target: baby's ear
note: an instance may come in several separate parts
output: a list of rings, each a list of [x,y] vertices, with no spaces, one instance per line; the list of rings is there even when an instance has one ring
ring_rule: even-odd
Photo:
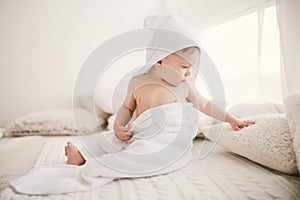
[[[162,66],[162,60],[161,60],[157,62],[156,65],[157,67],[161,68]]]

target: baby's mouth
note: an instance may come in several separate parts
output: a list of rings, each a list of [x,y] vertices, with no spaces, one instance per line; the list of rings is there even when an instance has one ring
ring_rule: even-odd
[[[186,79],[182,79],[181,82],[186,82],[188,80]]]

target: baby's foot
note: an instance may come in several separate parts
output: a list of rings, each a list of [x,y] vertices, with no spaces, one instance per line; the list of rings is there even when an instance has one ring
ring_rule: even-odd
[[[65,163],[72,165],[83,165],[85,162],[85,160],[81,154],[78,150],[77,148],[72,142],[68,141],[67,144],[67,146],[65,146],[65,154],[67,157],[67,162]]]

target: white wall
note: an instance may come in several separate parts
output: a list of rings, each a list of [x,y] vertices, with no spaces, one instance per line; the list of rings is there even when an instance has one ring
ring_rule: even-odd
[[[271,5],[274,0],[164,0],[164,8],[166,12],[171,12],[190,21],[198,32],[200,32],[209,27],[223,23],[229,21],[238,17],[243,16],[257,10],[258,7]]]
[[[112,36],[122,32],[142,27],[142,21],[144,17],[150,14],[157,14],[161,13],[161,0],[132,0],[128,1],[110,0],[92,0],[88,1],[78,0],[28,0],[24,1],[6,0],[0,0],[0,7],[0,84],[1,97],[0,100],[0,125],[5,125],[12,120],[24,114],[45,109],[68,107],[72,107],[72,94],[75,81],[78,72],[82,64],[89,54],[95,48],[104,41]]]
[[[87,1],[79,0],[28,0],[24,1],[10,0],[0,0],[0,90],[1,94],[0,103],[0,126],[4,125],[20,116],[31,112],[54,108],[71,107],[73,89],[77,75],[81,66],[90,53],[104,41],[119,33],[142,27],[142,21],[147,15],[164,13],[177,15],[191,22],[198,33],[209,26],[220,23],[246,13],[257,6],[258,2],[271,0],[245,0],[241,1],[229,0],[123,0],[91,0]],[[131,57],[125,61],[131,64],[131,60],[136,58]],[[141,61],[139,59],[135,64]]]

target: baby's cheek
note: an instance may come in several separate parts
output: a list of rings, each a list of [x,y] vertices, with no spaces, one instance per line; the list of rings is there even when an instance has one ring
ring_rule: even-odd
[[[182,81],[184,78],[185,77],[181,75],[181,73],[173,69],[166,67],[161,70],[161,76],[163,79],[164,80],[170,84],[174,86],[178,86]]]

